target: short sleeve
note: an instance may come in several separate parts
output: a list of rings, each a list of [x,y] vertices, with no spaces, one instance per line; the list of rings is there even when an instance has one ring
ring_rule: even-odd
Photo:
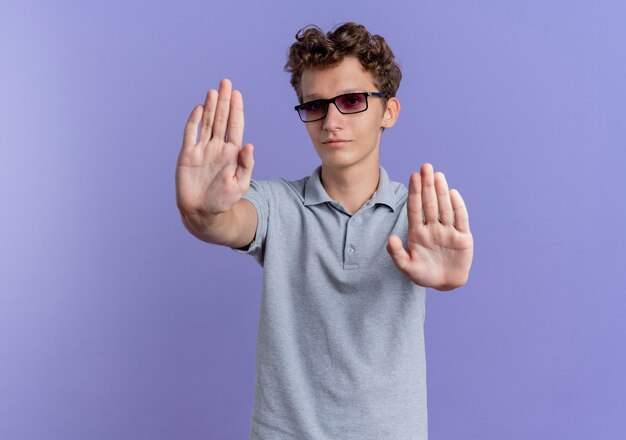
[[[254,239],[247,247],[239,248],[230,248],[236,252],[251,255],[262,267],[264,259],[265,238],[267,233],[267,228],[269,217],[269,201],[267,195],[266,182],[251,180],[249,190],[241,197],[252,203],[256,209],[258,219],[256,231]]]

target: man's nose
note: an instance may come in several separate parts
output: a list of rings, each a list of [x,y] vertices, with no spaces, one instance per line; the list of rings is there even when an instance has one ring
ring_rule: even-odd
[[[327,114],[324,120],[324,129],[334,129],[341,128],[343,124],[344,119],[344,115],[340,112],[334,103],[330,103],[328,109]]]

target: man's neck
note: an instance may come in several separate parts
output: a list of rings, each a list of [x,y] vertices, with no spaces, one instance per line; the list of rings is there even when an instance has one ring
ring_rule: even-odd
[[[378,161],[372,161],[372,163],[359,167],[353,167],[336,169],[326,167],[322,164],[320,179],[325,190],[332,199],[339,202],[352,214],[357,212],[366,201],[370,199],[378,187],[380,175],[380,166]]]

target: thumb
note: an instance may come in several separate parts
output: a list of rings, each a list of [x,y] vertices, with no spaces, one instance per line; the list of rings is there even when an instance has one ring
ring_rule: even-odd
[[[252,171],[254,166],[253,150],[254,148],[252,144],[245,144],[239,153],[239,160],[238,167],[236,173],[236,177],[238,181],[244,182],[246,186],[246,190],[252,175]]]
[[[387,250],[391,257],[394,262],[399,269],[403,271],[407,268],[410,263],[410,257],[404,248],[401,239],[397,235],[393,235],[389,237],[387,245]]]

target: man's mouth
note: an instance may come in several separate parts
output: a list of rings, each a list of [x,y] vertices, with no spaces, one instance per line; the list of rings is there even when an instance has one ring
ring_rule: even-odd
[[[323,141],[323,143],[330,146],[337,147],[342,146],[350,142],[350,140],[342,139],[328,139],[330,140]]]

